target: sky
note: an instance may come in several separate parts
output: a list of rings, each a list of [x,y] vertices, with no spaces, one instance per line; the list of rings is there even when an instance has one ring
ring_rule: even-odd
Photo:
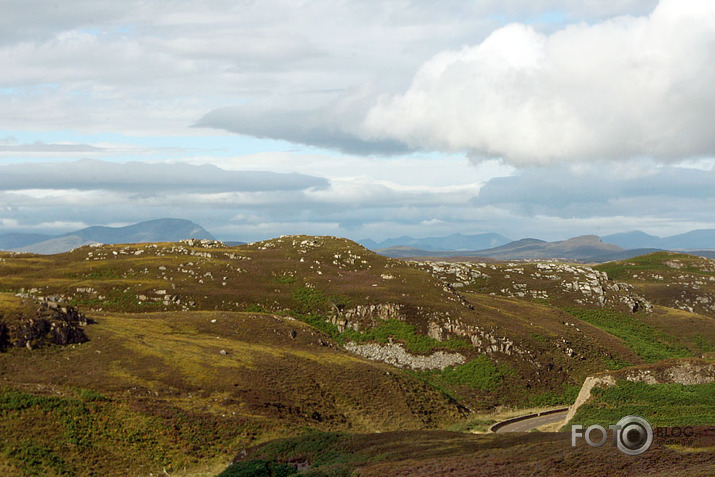
[[[663,237],[715,226],[715,4],[709,0],[440,0],[190,0],[0,0],[0,232],[63,233],[93,225],[121,226],[166,216],[194,220],[222,240],[254,241],[288,234],[330,235],[377,240],[405,235],[416,237],[497,232],[511,239],[533,237],[555,241],[585,234],[605,235],[637,229]]]

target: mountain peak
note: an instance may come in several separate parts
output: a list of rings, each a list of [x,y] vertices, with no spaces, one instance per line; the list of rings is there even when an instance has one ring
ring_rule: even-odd
[[[563,241],[563,243],[603,243],[601,238],[596,235],[584,235],[580,236],[574,237],[567,240]]]

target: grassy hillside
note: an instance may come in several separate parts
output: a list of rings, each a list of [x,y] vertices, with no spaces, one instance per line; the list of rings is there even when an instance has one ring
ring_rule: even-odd
[[[475,409],[489,408],[499,403],[529,405],[534,399],[565,400],[565,393],[587,376],[612,363],[640,363],[640,358],[617,339],[559,310],[536,303],[473,293],[461,293],[416,264],[381,257],[352,242],[338,238],[295,236],[229,248],[220,243],[195,241],[176,244],[148,244],[83,247],[72,252],[52,256],[4,255],[0,267],[0,289],[36,296],[57,296],[87,311],[120,312],[217,311],[268,312],[303,320],[339,343],[352,342],[401,343],[410,354],[427,355],[439,350],[465,356],[464,368],[435,373],[416,371],[414,376],[441,389]],[[477,370],[495,375],[488,386],[474,384],[479,380],[454,378]],[[468,364],[479,355],[486,355],[490,363]]]
[[[715,318],[715,260],[691,255],[669,252],[658,252],[621,261],[610,262],[591,267],[586,265],[554,262],[529,263],[523,262],[492,263],[488,262],[421,262],[421,266],[461,291],[479,292],[525,299],[558,306],[569,306],[580,305],[590,308],[606,308],[622,312],[632,311],[635,305],[648,309],[651,304],[697,313]]]
[[[621,339],[625,345],[646,362],[654,362],[665,359],[686,357],[703,354],[712,350],[711,343],[715,342],[715,330],[712,319],[700,316],[682,316],[675,310],[658,308],[656,315],[626,313],[607,310],[599,310],[568,307],[564,309],[572,315],[597,327]]]
[[[632,306],[638,299],[626,283],[612,281],[602,273],[584,266],[560,264],[415,264],[379,256],[348,240],[329,237],[292,236],[230,248],[218,242],[194,241],[171,244],[147,244],[83,247],[72,252],[51,256],[4,254],[0,262],[0,289],[36,296],[57,296],[86,310],[125,312],[212,311],[268,312],[298,319],[325,333],[338,344],[349,342],[400,343],[410,354],[427,355],[437,350],[464,355],[467,363],[451,370],[412,373],[418,378],[449,393],[472,409],[488,408],[500,403],[528,405],[536,401],[566,401],[586,375],[664,357],[696,355],[709,350],[715,341],[711,317],[695,315],[682,316],[675,310],[657,307],[654,313],[629,313]],[[594,309],[619,311],[606,321],[594,319]],[[492,377],[489,386],[481,385],[478,379],[454,377],[472,373]],[[469,362],[481,355],[489,358],[479,366]],[[568,307],[570,315],[554,306]],[[643,349],[649,342],[654,349]]]
[[[649,451],[635,459],[609,446],[590,448],[582,441],[575,447],[571,447],[570,433],[542,433],[483,435],[474,435],[441,431],[422,431],[367,434],[320,433],[270,442],[241,454],[240,461],[222,473],[221,477],[283,475],[294,475],[297,468],[306,469],[314,476],[354,475],[367,476],[449,475],[454,476],[511,475],[565,476],[571,475],[612,476],[617,468],[619,474],[633,476],[667,475],[672,476],[701,476],[712,475],[712,443],[705,429],[700,428],[687,450],[671,448],[657,440]]]
[[[595,424],[606,425],[615,423],[624,416],[633,415],[644,417],[653,426],[715,426],[715,406],[712,399],[715,394],[715,383],[686,385],[669,383],[665,384],[648,384],[641,382],[620,381],[617,385],[604,388],[595,388],[592,392],[592,397],[587,403],[580,407],[570,424],[581,424],[585,426]]]
[[[591,397],[578,408],[575,415],[569,424],[580,424],[584,425],[614,423],[625,415],[636,415],[644,417],[654,426],[715,426],[715,360],[698,358],[664,360],[653,364],[643,365],[599,375],[610,378],[610,386],[603,383],[591,390]]]
[[[559,264],[416,264],[379,256],[348,240],[326,237],[293,236],[234,247],[211,241],[187,241],[180,243],[91,246],[52,256],[0,253],[0,322],[32,320],[39,302],[48,299],[78,306],[95,323],[83,327],[89,342],[61,347],[46,345],[32,350],[14,347],[0,354],[0,412],[5,428],[0,451],[0,473],[10,475],[73,475],[91,471],[105,475],[143,474],[220,465],[236,450],[279,437],[328,432],[366,433],[473,427],[474,411],[508,407],[546,406],[572,402],[585,376],[666,358],[710,353],[715,345],[713,316],[647,304],[639,285],[613,281],[602,272],[583,266]],[[440,458],[462,460],[448,451]],[[382,470],[390,459],[374,463]],[[398,362],[398,368],[379,361]]]
[[[444,426],[462,418],[465,410],[441,393],[397,369],[354,356],[340,350],[329,339],[301,322],[268,315],[224,312],[191,312],[132,315],[106,313],[94,315],[97,323],[86,327],[89,343],[35,350],[13,349],[0,355],[0,414],[3,424],[3,441],[0,445],[0,461],[37,475],[87,475],[87,464],[103,475],[121,475],[161,471],[162,467],[174,470],[212,460],[225,461],[237,448],[286,434],[299,434],[311,429],[326,430],[382,431]]]
[[[529,317],[529,326],[535,326],[530,317],[554,313],[553,306],[568,313],[572,317],[562,321],[574,329],[582,330],[584,322],[608,333],[616,341],[608,346],[608,350],[616,350],[615,343],[626,348],[638,357],[626,357],[622,352],[604,356],[603,366],[610,369],[668,358],[704,355],[715,350],[715,320],[709,304],[715,297],[711,292],[715,284],[715,261],[687,255],[670,253],[657,253],[623,262],[613,262],[592,268],[585,265],[550,262],[538,263],[423,262],[419,264],[473,302],[499,296],[517,300],[521,317]],[[659,294],[659,289],[650,289],[642,283],[647,274],[662,287],[687,289],[691,297],[689,303],[698,303],[687,309]],[[500,322],[501,326],[511,326],[510,337],[527,329],[524,318]],[[570,336],[558,327],[549,330],[573,343]],[[641,275],[623,271],[629,267],[639,268]],[[550,333],[534,331],[532,336],[540,338]],[[546,305],[539,314],[537,304]],[[693,309],[703,311],[696,314]]]
[[[654,304],[715,317],[715,260],[691,255],[668,252],[659,252],[622,261],[602,264],[593,268],[607,273],[612,279],[626,281],[632,285],[636,291]]]

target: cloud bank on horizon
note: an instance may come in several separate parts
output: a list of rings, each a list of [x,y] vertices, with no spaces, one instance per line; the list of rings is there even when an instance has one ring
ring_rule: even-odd
[[[625,0],[617,2],[570,2],[566,0],[443,2],[421,0],[305,3],[288,0],[179,2],[73,0],[50,6],[38,0],[0,6],[0,108],[0,231],[60,231],[83,225],[119,225],[167,215],[196,220],[221,238],[251,240],[289,233],[332,234],[354,238],[487,232],[555,239],[587,233],[605,234],[637,229],[664,236],[715,225],[715,135],[715,3],[705,0]]]

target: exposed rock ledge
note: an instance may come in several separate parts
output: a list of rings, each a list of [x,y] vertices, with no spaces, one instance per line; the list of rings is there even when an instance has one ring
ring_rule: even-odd
[[[24,298],[24,303],[12,311],[0,310],[0,351],[4,351],[11,347],[24,347],[31,349],[50,344],[63,345],[86,342],[88,339],[82,327],[88,324],[88,319],[74,307],[62,305],[53,298],[49,298],[37,301]]]
[[[409,353],[399,344],[381,344],[377,343],[359,344],[352,342],[348,342],[344,347],[349,351],[374,361],[384,362],[398,367],[424,370],[439,369],[443,369],[448,366],[463,364],[466,360],[464,356],[458,353],[450,353],[442,351],[437,351],[429,355],[413,355]]]

